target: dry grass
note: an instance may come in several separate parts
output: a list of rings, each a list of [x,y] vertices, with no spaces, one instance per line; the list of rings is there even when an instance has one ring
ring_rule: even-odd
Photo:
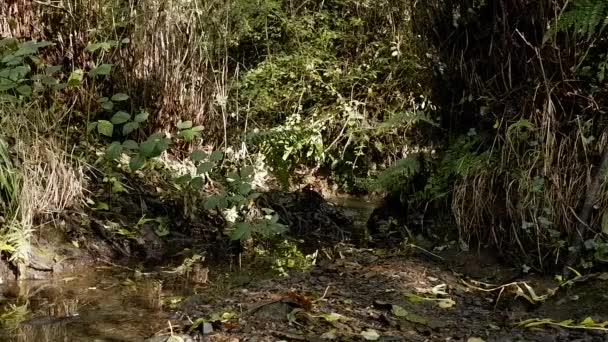
[[[548,261],[558,263],[562,249],[573,235],[584,233],[576,231],[577,216],[586,194],[591,175],[595,170],[597,161],[591,157],[601,155],[608,147],[608,132],[604,132],[592,142],[588,142],[589,134],[581,124],[566,134],[561,128],[552,105],[548,101],[542,111],[528,117],[524,129],[521,121],[502,123],[494,145],[493,153],[499,156],[497,163],[468,178],[460,180],[455,187],[452,206],[462,236],[466,239],[474,237],[479,241],[488,241],[502,249],[514,251],[519,250],[522,255],[535,256],[540,267]],[[598,205],[599,210],[594,214],[590,227],[597,227],[608,202],[608,193],[603,192]]]
[[[5,242],[12,246],[11,259],[18,262],[27,262],[29,256],[31,235],[35,233],[37,225],[44,223],[67,208],[77,207],[83,199],[84,185],[83,165],[64,151],[69,150],[62,131],[57,127],[55,117],[62,114],[46,110],[34,103],[29,105],[0,105],[0,137],[11,141],[10,150],[11,165],[9,171],[16,175],[12,183],[14,205],[4,213],[7,222],[2,232]]]

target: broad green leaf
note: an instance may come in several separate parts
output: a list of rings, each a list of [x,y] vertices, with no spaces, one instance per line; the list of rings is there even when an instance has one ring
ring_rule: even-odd
[[[59,82],[56,78],[48,76],[43,76],[41,80],[42,84],[47,85],[45,86],[50,86],[57,85]]]
[[[98,67],[94,68],[89,71],[89,76],[93,78],[97,77],[98,76],[106,76],[110,74],[112,70],[112,64],[102,64]]]
[[[117,102],[125,101],[130,98],[129,97],[127,94],[123,93],[118,93],[114,95],[113,95],[111,99],[112,101]]]
[[[183,130],[184,129],[188,129],[192,127],[192,121],[188,121],[182,122],[180,121],[177,125],[178,128]]]
[[[193,151],[190,157],[191,160],[195,162],[204,160],[207,156],[207,155],[204,151],[198,150],[194,150],[196,151]]]
[[[135,150],[139,148],[139,147],[138,143],[132,140],[127,140],[123,142],[123,147],[126,149],[131,150]]]
[[[0,91],[4,91],[8,90],[13,89],[18,86],[18,83],[17,83],[6,78],[0,78]]]
[[[204,186],[204,182],[202,177],[193,177],[190,183],[193,189],[197,190],[198,191],[202,190],[203,186]]]
[[[236,224],[236,228],[235,229],[232,233],[230,237],[232,241],[240,240],[244,240],[248,239],[251,235],[251,227],[250,225],[246,223],[241,222]]]
[[[205,163],[201,163],[197,168],[197,173],[200,174],[205,174],[211,172],[212,169],[214,165],[212,163],[208,162],[203,162]]]
[[[216,162],[221,161],[223,158],[223,153],[219,151],[213,151],[210,156],[210,160]]]
[[[137,170],[141,169],[145,164],[145,157],[144,157],[139,154],[137,154],[130,159],[129,164],[130,169],[134,171]]]
[[[181,176],[174,179],[174,182],[179,185],[185,184],[189,182],[190,182],[191,178],[192,177],[188,174]]]
[[[90,122],[87,126],[87,133],[89,133],[93,131],[97,126],[97,121],[93,122]]]
[[[102,102],[100,106],[105,110],[107,111],[111,111],[113,109],[114,105],[114,103],[110,101],[105,101],[107,102]]]
[[[48,66],[45,68],[45,72],[47,75],[51,75],[58,72],[62,70],[62,66],[61,65],[58,65],[54,66]]]
[[[122,124],[128,121],[131,117],[132,116],[128,113],[123,111],[117,111],[112,117],[110,121],[115,125]]]
[[[13,46],[17,44],[18,42],[18,40],[12,37],[8,37],[0,39],[0,47],[11,46]]]
[[[140,144],[140,152],[143,155],[147,157],[155,157],[156,141],[148,139]]]
[[[105,211],[109,210],[109,205],[107,203],[103,202],[97,202],[95,207],[94,210],[101,211]]]
[[[98,99],[97,102],[100,103],[106,102],[110,100],[109,99],[108,97],[102,97]]]
[[[150,113],[143,111],[141,112],[135,116],[134,121],[140,123],[145,122],[148,118]]]
[[[80,85],[81,82],[84,75],[84,71],[81,69],[75,69],[70,75],[67,82],[68,86],[74,87]]]
[[[252,185],[248,183],[242,183],[239,187],[239,191],[242,195],[246,196],[252,189]]]
[[[206,201],[204,205],[204,208],[207,210],[215,209],[217,208],[220,201],[220,196],[210,196]]]
[[[251,166],[248,165],[241,168],[240,172],[241,178],[245,179],[251,176],[254,172],[254,168]]]
[[[113,142],[107,147],[105,155],[107,159],[112,160],[114,160],[119,159],[122,153],[123,149],[122,143],[114,141],[116,142]]]
[[[235,172],[227,172],[226,176],[226,180],[230,182],[233,182],[240,181],[240,179],[239,175]]]
[[[28,73],[30,70],[30,68],[25,66],[18,66],[9,70],[9,74],[8,76],[10,80],[17,81],[22,80]]]
[[[123,126],[122,130],[122,134],[125,136],[129,134],[139,128],[139,123],[135,122],[128,122]]]
[[[183,139],[187,141],[192,141],[195,137],[200,135],[200,133],[192,131],[191,129],[187,129],[180,131],[177,135],[177,137]]]
[[[205,128],[202,126],[196,126],[191,128],[192,130],[192,131],[196,132],[200,132]]]
[[[112,137],[113,133],[113,129],[114,125],[110,122],[106,120],[99,120],[97,125],[97,129],[100,134],[110,137]]]
[[[16,89],[21,95],[26,96],[30,96],[32,93],[32,88],[28,85],[22,85],[16,88]]]

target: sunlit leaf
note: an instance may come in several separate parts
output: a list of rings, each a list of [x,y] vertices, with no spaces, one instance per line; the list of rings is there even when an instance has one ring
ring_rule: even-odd
[[[112,101],[117,102],[125,101],[130,98],[129,97],[127,94],[123,93],[118,93],[114,95],[113,95],[111,99]]]
[[[192,127],[192,121],[186,121],[182,122],[180,121],[177,125],[178,128],[183,130],[184,129],[188,129]]]
[[[114,125],[110,122],[106,120],[99,120],[97,125],[97,129],[100,134],[110,137],[112,137],[113,133],[113,129]]]
[[[379,339],[380,337],[379,333],[376,330],[372,329],[368,329],[362,332],[361,331],[361,336],[366,340],[374,341]]]
[[[140,123],[145,122],[148,118],[150,113],[143,111],[141,112],[135,116],[134,121]]]
[[[67,82],[68,86],[75,87],[75,86],[79,86],[81,82],[84,75],[84,71],[81,69],[75,69],[70,75]]]
[[[132,116],[128,113],[123,111],[117,111],[112,117],[110,121],[115,125],[121,124],[127,122],[131,117]]]

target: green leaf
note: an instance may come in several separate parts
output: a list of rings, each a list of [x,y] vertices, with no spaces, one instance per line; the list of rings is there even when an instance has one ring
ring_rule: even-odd
[[[16,89],[21,95],[26,96],[30,96],[32,93],[32,88],[28,85],[22,85],[16,88]]]
[[[84,75],[84,71],[81,69],[75,69],[70,75],[67,82],[68,86],[75,87],[79,85],[80,85]]]
[[[197,126],[190,128],[195,132],[200,132],[202,131],[204,127],[202,126]]]
[[[105,211],[109,210],[109,205],[107,203],[103,202],[97,202],[95,207],[93,209],[97,211]]]
[[[137,150],[139,147],[138,143],[132,140],[127,140],[123,142],[123,148],[130,150]]]
[[[184,130],[182,129],[187,129],[191,128],[193,124],[192,121],[188,121],[182,122],[180,121],[177,125],[178,128]]]
[[[114,107],[114,103],[110,101],[105,101],[107,102],[102,102],[100,106],[101,106],[101,108],[107,111],[111,111],[113,108]]]
[[[113,129],[114,125],[110,122],[106,120],[99,120],[97,126],[98,133],[110,137],[112,137],[113,133]]]
[[[154,140],[148,139],[140,144],[140,153],[147,157],[155,157],[156,141]]]
[[[207,156],[208,155],[204,152],[200,150],[197,150],[193,151],[190,157],[191,160],[195,162],[204,160]]]
[[[130,98],[129,97],[127,94],[123,93],[118,93],[114,95],[113,95],[111,99],[112,101],[117,102],[125,101]]]
[[[94,68],[89,71],[89,76],[93,78],[95,78],[98,76],[105,76],[110,74],[112,70],[112,64],[102,64],[98,67]]]
[[[97,121],[93,122],[90,122],[87,126],[87,133],[89,133],[93,131],[97,126]]]
[[[209,162],[207,162],[200,164],[197,168],[197,173],[200,174],[205,174],[211,172],[211,171],[213,167],[215,165]]]
[[[233,182],[240,181],[240,179],[239,175],[235,172],[227,172],[226,176],[226,180],[230,182]]]
[[[116,142],[113,142],[108,146],[106,150],[105,155],[108,160],[114,160],[119,159],[122,153],[123,149],[122,143],[114,141]]]
[[[223,153],[219,151],[213,151],[210,156],[210,160],[216,162],[217,162],[223,159]]]
[[[204,182],[202,177],[193,177],[190,183],[193,189],[197,190],[198,191],[202,190],[203,186],[204,186]]]
[[[123,126],[122,130],[122,134],[125,136],[129,134],[139,128],[139,123],[135,122],[128,122]]]
[[[191,129],[187,129],[180,131],[177,135],[178,138],[181,138],[187,141],[192,141],[195,137],[200,135],[200,133],[192,131]]]
[[[54,66],[48,66],[45,68],[45,72],[47,75],[51,75],[58,72],[62,70],[62,66],[61,65],[58,65]]]
[[[240,171],[241,178],[244,179],[249,178],[254,173],[254,169],[253,167],[248,165],[249,166],[244,166]]]
[[[148,118],[150,113],[143,111],[141,112],[135,116],[134,121],[140,123],[145,122]]]
[[[252,189],[252,185],[248,183],[241,183],[239,187],[239,192],[244,196],[248,195],[249,193]]]
[[[19,84],[6,78],[0,78],[0,91],[4,91],[8,90],[13,89]]]
[[[128,121],[131,117],[132,116],[128,113],[123,111],[117,111],[113,116],[110,121],[115,125],[122,124]]]
[[[191,181],[191,177],[189,174],[185,174],[185,175],[178,177],[174,179],[174,182],[179,185],[185,184]]]
[[[392,305],[391,313],[396,316],[399,317],[407,317],[409,314],[409,312],[402,307],[398,305]]]
[[[181,121],[177,123],[177,128],[181,129],[185,129],[192,128],[192,121]]]
[[[41,80],[42,84],[47,85],[45,86],[50,86],[57,85],[59,82],[56,78],[48,76],[43,76]]]
[[[207,210],[215,209],[218,207],[221,197],[222,196],[213,195],[215,196],[210,196],[206,201],[204,205],[204,208]]]
[[[129,164],[130,169],[134,171],[137,170],[142,169],[145,164],[146,159],[142,156],[139,154],[136,155],[130,159]]]
[[[239,240],[244,240],[248,239],[251,235],[251,226],[247,223],[241,222],[236,224],[236,228],[232,234],[230,235],[230,239],[234,241]]]

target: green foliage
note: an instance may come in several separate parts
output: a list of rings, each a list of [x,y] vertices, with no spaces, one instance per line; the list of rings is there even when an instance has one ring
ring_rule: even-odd
[[[367,188],[374,190],[383,190],[391,192],[402,190],[410,182],[412,178],[420,172],[421,168],[419,157],[418,155],[412,155],[399,160],[392,166],[380,174],[377,179],[367,183]]]
[[[248,141],[255,146],[266,155],[270,164],[274,169],[275,174],[284,186],[289,186],[290,178],[296,166],[306,164],[319,164],[323,162],[325,157],[325,153],[322,134],[323,128],[323,123],[319,120],[303,123],[300,115],[294,114],[287,118],[285,124],[277,126],[269,130],[258,132],[254,132],[249,135]]]
[[[608,24],[608,3],[604,0],[576,0],[572,2],[571,8],[560,15],[551,26],[545,35],[544,42],[553,40],[557,33],[571,30],[589,40],[597,33],[601,33]]]
[[[38,55],[40,49],[53,45],[54,44],[44,41],[39,42],[34,40],[24,42],[20,42],[13,38],[5,38],[0,41],[0,98],[4,101],[8,100],[15,101],[20,97],[25,98],[42,93],[46,89],[58,90],[65,88],[65,84],[60,83],[58,79],[54,76],[62,69],[58,66],[47,66]]]

